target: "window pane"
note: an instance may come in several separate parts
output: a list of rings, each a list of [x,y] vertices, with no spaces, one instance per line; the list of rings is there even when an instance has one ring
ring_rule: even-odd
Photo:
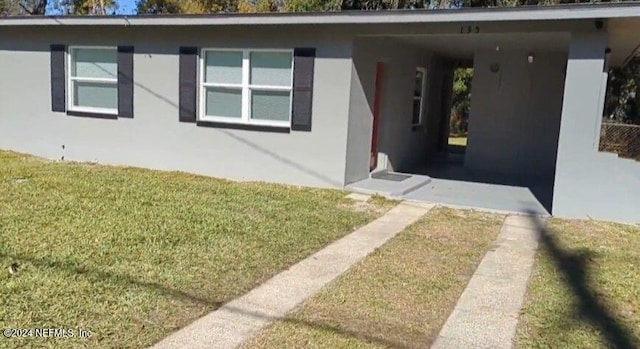
[[[423,85],[424,74],[423,72],[418,70],[417,72],[416,70],[416,75],[414,91],[414,96],[417,97],[421,97],[422,93]]]
[[[206,90],[206,115],[213,116],[240,118],[242,114],[242,91],[239,89],[231,89],[208,87]]]
[[[117,93],[117,84],[73,81],[74,106],[100,108],[117,109],[118,100]]]
[[[72,72],[74,77],[105,78],[117,79],[117,51],[114,49],[90,49],[78,48],[72,50],[73,60]]]
[[[420,108],[421,100],[419,99],[414,99],[413,104],[412,124],[414,124],[415,125],[420,123]]]
[[[243,56],[242,52],[236,51],[210,51],[206,53],[206,64],[205,81],[213,83],[242,84],[242,62]]]
[[[288,52],[252,52],[250,62],[251,68],[250,79],[250,83],[254,85],[283,86],[291,86],[291,75],[292,55]]]
[[[251,109],[251,115],[252,119],[282,121],[289,121],[290,117],[290,91],[259,91],[253,90],[251,94],[252,98]]]

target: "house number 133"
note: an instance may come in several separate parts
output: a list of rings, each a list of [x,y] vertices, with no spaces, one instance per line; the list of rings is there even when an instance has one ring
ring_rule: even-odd
[[[470,33],[479,33],[480,31],[480,30],[479,26],[461,26],[460,32],[461,34]]]

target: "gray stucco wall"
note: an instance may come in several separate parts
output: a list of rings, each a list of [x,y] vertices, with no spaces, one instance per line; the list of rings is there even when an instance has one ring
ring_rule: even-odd
[[[0,88],[0,148],[33,154],[47,158],[80,161],[95,161],[106,164],[127,165],[166,170],[178,170],[239,180],[255,180],[324,187],[340,187],[344,186],[347,128],[351,71],[351,42],[319,30],[295,30],[271,27],[259,30],[244,28],[128,28],[122,27],[48,28],[21,28],[20,37],[4,29],[0,34],[0,68],[3,78]],[[292,132],[288,134],[203,127],[178,122],[178,48],[191,45],[209,47],[274,48],[316,47],[316,53],[312,132]],[[51,111],[49,44],[74,45],[134,45],[135,119],[107,120],[69,116]]]
[[[387,39],[352,39],[352,34],[382,31],[377,27],[270,27],[254,28],[238,27],[140,28],[88,27],[23,27],[17,37],[11,28],[0,30],[0,68],[3,78],[0,88],[0,148],[33,154],[53,159],[85,161],[183,171],[240,180],[256,180],[325,187],[340,187],[368,176],[376,61],[387,61],[379,149],[383,160],[388,157],[390,170],[411,169],[425,159],[435,140],[429,137],[430,127],[417,131],[411,131],[412,91],[416,66],[428,66],[430,82],[441,72],[437,59],[424,50]],[[603,72],[606,33],[584,33],[593,23],[538,23],[539,30],[573,31],[565,80],[562,76],[567,53],[535,52],[535,63],[527,67],[526,52],[505,52],[501,58],[491,57],[496,52],[476,51],[471,120],[467,166],[519,174],[553,175],[555,163],[553,214],[564,217],[584,217],[635,222],[640,221],[640,163],[597,151],[597,146],[606,76]],[[178,122],[178,46],[257,48],[316,47],[316,53],[312,132],[293,132],[286,134],[200,127]],[[51,112],[49,44],[74,45],[134,45],[135,119],[108,120],[77,117]],[[456,32],[458,25],[427,26],[417,25],[385,26],[386,33],[427,34]],[[429,88],[428,114],[439,112],[433,102],[443,98],[436,89],[443,83],[433,81]],[[498,90],[496,76],[488,73],[488,66],[498,58],[501,64],[502,79]],[[521,24],[484,25],[485,32],[517,30]]]
[[[396,46],[387,48],[391,54],[388,61],[386,79],[383,92],[384,98],[382,105],[379,152],[384,154],[387,162],[387,169],[394,171],[407,171],[426,161],[427,149],[427,136],[425,127],[412,129],[413,98],[414,94],[416,67],[428,68],[430,57],[426,50],[404,45]],[[426,122],[426,118],[423,114],[422,125]],[[427,79],[431,78],[427,70]]]
[[[606,87],[606,75],[603,71],[604,63],[604,52],[607,45],[606,32],[574,33],[571,40],[567,70],[557,158],[553,206],[553,214],[565,217],[590,218],[629,222],[640,222],[640,162],[619,158],[614,154],[597,152],[598,136],[602,116],[604,91]]]
[[[354,43],[352,82],[351,91],[350,121],[348,134],[347,173],[347,183],[368,177],[375,89],[376,67],[377,62],[385,62],[379,130],[378,155],[378,169],[386,168],[395,171],[409,170],[426,159],[427,139],[425,128],[413,130],[411,125],[415,72],[417,67],[428,68],[431,56],[426,50],[386,39],[358,38]],[[423,122],[427,121],[424,115]]]
[[[528,63],[527,59],[529,52],[522,50],[503,51],[489,50],[480,50],[475,52],[474,63],[474,73],[471,97],[471,113],[469,123],[468,146],[465,159],[465,166],[470,169],[479,171],[494,172],[514,177],[547,181],[552,181],[555,169],[557,145],[564,84],[564,70],[567,56],[566,52],[534,52],[534,63]],[[499,71],[495,73],[490,71],[490,66],[495,63],[499,64]]]
[[[346,162],[345,179],[346,185],[369,177],[371,141],[372,137],[374,101],[376,76],[377,55],[372,55],[372,46],[358,40],[353,43],[353,63],[351,73],[350,98],[348,130]]]

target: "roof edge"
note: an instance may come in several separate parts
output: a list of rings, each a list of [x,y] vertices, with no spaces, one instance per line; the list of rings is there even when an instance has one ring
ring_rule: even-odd
[[[317,24],[378,24],[411,23],[474,22],[488,22],[562,20],[625,18],[640,18],[640,2],[623,2],[619,3],[578,4],[543,6],[529,6],[482,8],[445,9],[389,10],[374,11],[358,10],[328,12],[266,13],[251,14],[229,13],[194,15],[147,15],[77,16],[17,16],[0,18],[0,26],[47,26],[62,25],[79,26],[86,25],[141,26],[167,25],[172,26],[215,25],[231,26],[238,25],[294,25]]]

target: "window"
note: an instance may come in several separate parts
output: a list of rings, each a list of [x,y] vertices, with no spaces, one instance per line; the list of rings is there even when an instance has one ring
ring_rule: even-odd
[[[418,67],[416,71],[414,90],[413,101],[412,122],[412,126],[417,126],[422,124],[422,120],[424,108],[424,101],[426,85],[426,69]]]
[[[103,47],[69,47],[70,56],[68,74],[69,91],[68,96],[68,109],[74,111],[114,114],[118,114],[118,99],[117,48]]]
[[[292,72],[293,56],[291,50],[203,50],[202,58],[200,102],[200,120],[222,122],[282,126],[289,126],[291,117],[292,81]]]

